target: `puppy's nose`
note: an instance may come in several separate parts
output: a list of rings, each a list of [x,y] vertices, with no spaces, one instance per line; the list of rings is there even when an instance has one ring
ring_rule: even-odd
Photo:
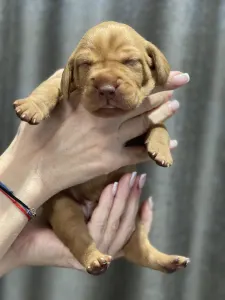
[[[98,86],[99,93],[100,95],[105,97],[107,99],[111,99],[115,97],[116,89],[113,85],[103,85],[99,87]]]

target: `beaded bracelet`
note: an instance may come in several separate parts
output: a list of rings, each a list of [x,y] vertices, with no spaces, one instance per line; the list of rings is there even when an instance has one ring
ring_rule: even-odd
[[[13,191],[12,191],[5,185],[1,182],[0,183],[0,191],[12,201],[15,206],[29,219],[27,220],[31,220],[31,219],[36,216],[36,212],[34,208],[30,209],[27,205],[20,200],[14,195]]]

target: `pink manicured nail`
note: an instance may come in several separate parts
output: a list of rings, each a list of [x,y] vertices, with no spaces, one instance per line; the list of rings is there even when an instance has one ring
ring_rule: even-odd
[[[187,258],[187,259],[186,263],[189,264],[191,262],[190,258]]]
[[[146,181],[146,177],[147,175],[146,174],[142,174],[140,177],[138,185],[139,189],[142,189],[144,186]]]
[[[170,101],[168,104],[170,109],[174,111],[175,111],[180,107],[180,103],[176,100],[172,100],[174,101]]]
[[[130,179],[129,186],[131,189],[133,187],[137,174],[137,172],[133,172]]]
[[[118,182],[116,182],[113,184],[112,191],[113,196],[115,196],[118,188]]]
[[[188,83],[190,81],[190,77],[188,73],[180,73],[182,74],[175,75],[174,78],[177,82],[176,82],[177,84]]]
[[[178,141],[176,140],[171,140],[170,143],[170,147],[172,148],[176,148],[178,145]]]

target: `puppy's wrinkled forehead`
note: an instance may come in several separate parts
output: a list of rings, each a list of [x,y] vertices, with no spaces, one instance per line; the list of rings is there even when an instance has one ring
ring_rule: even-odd
[[[121,59],[125,56],[134,56],[134,58],[138,58],[140,56],[140,52],[144,49],[144,39],[134,30],[130,27],[124,24],[114,23],[104,23],[100,25],[94,27],[87,32],[82,39],[79,44],[77,50],[82,50],[87,54],[91,51],[97,60],[100,56],[102,60],[109,59],[115,60]]]

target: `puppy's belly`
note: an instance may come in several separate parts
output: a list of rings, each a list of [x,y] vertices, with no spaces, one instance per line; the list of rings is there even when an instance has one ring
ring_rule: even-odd
[[[97,203],[92,201],[86,200],[85,199],[83,205],[82,203],[82,208],[85,218],[86,222],[87,221],[91,218],[93,212],[96,207]]]
[[[113,172],[107,175],[97,177],[85,183],[71,188],[67,190],[67,192],[74,200],[75,201],[80,204],[83,210],[85,217],[86,220],[90,219],[91,216],[99,201],[102,192],[106,186],[115,182],[118,182],[124,174],[133,172],[135,170],[135,166],[127,166]]]

